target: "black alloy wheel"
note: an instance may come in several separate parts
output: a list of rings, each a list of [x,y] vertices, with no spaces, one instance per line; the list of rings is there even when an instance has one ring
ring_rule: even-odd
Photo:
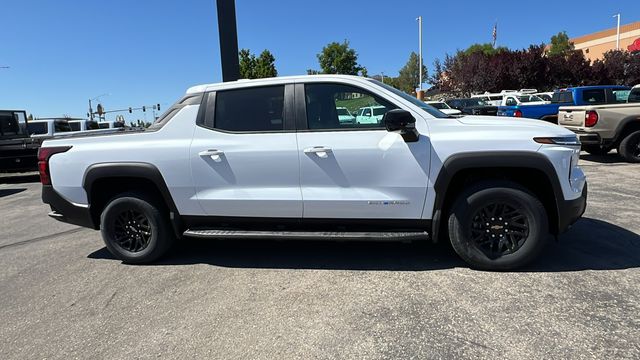
[[[484,180],[469,186],[460,193],[451,206],[448,218],[448,233],[453,249],[462,259],[474,268],[489,270],[508,270],[521,267],[533,261],[543,249],[547,241],[549,233],[549,223],[545,207],[535,195],[519,184],[506,180]]]
[[[168,252],[175,240],[175,233],[170,222],[167,208],[158,198],[148,194],[130,192],[117,195],[103,209],[100,220],[100,226],[103,239],[108,250],[117,258],[127,263],[134,264],[150,263],[156,260]]]
[[[471,224],[471,239],[480,250],[490,259],[496,259],[500,257],[514,253],[523,246],[529,234],[529,224],[526,216],[517,209],[507,203],[497,202],[488,205],[477,211],[473,216]]]
[[[114,225],[114,240],[120,247],[127,251],[134,253],[139,252],[147,248],[151,240],[152,234],[152,229],[148,218],[140,211],[130,209],[122,212],[117,216]]]

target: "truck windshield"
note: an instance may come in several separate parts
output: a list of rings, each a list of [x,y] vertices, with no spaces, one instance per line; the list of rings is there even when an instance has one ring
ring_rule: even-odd
[[[435,108],[423,102],[418,99],[399,90],[386,84],[384,84],[376,80],[372,79],[366,79],[369,81],[399,96],[417,106],[430,115],[436,118],[450,118],[449,116],[441,112]]]

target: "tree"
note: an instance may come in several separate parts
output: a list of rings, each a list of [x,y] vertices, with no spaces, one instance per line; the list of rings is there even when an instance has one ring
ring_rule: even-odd
[[[415,89],[420,86],[419,81],[420,76],[419,63],[419,56],[414,52],[412,51],[406,64],[400,69],[398,78],[397,79],[397,84],[399,89],[407,93],[415,93]],[[422,78],[427,80],[427,70],[425,65],[423,63],[422,68]]]
[[[322,73],[329,74],[336,74],[357,75],[362,72],[366,72],[366,69],[357,63],[357,54],[355,50],[350,48],[347,40],[342,43],[334,42],[327,44],[317,56]]]
[[[240,77],[246,79],[252,79],[272,77],[277,77],[277,71],[275,65],[275,58],[269,50],[265,50],[257,57],[251,53],[249,49],[242,49],[239,53]]]
[[[254,79],[254,72],[255,64],[256,60],[254,55],[247,49],[243,49],[239,51],[239,59],[240,77],[244,79]]]
[[[258,78],[277,77],[277,71],[275,65],[275,58],[270,51],[265,49],[258,57],[255,62],[255,77]]]
[[[509,49],[505,47],[499,47],[495,48],[491,43],[485,43],[481,44],[474,44],[469,47],[462,52],[466,55],[477,52],[482,52],[483,54],[488,56],[496,54],[500,52],[508,51]]]
[[[550,47],[548,51],[548,56],[563,56],[568,54],[569,52],[574,50],[574,44],[568,40],[569,38],[566,32],[563,31],[551,37],[551,42]]]

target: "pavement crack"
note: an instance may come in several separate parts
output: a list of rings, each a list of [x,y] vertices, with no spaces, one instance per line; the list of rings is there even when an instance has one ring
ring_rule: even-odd
[[[103,308],[104,309],[105,309],[109,306],[111,302],[114,298],[117,293],[117,290],[115,290],[109,298],[105,304]]]
[[[34,238],[0,246],[0,250],[11,247],[42,241],[57,237],[59,236],[72,234],[83,230],[83,228],[80,227],[68,230],[57,233],[39,237]]]

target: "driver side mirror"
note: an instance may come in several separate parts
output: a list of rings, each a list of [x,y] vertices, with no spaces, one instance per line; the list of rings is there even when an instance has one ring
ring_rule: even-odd
[[[400,134],[406,142],[416,142],[419,138],[419,134],[415,128],[416,119],[408,111],[401,109],[394,109],[385,113],[382,120],[388,132],[396,132]]]

